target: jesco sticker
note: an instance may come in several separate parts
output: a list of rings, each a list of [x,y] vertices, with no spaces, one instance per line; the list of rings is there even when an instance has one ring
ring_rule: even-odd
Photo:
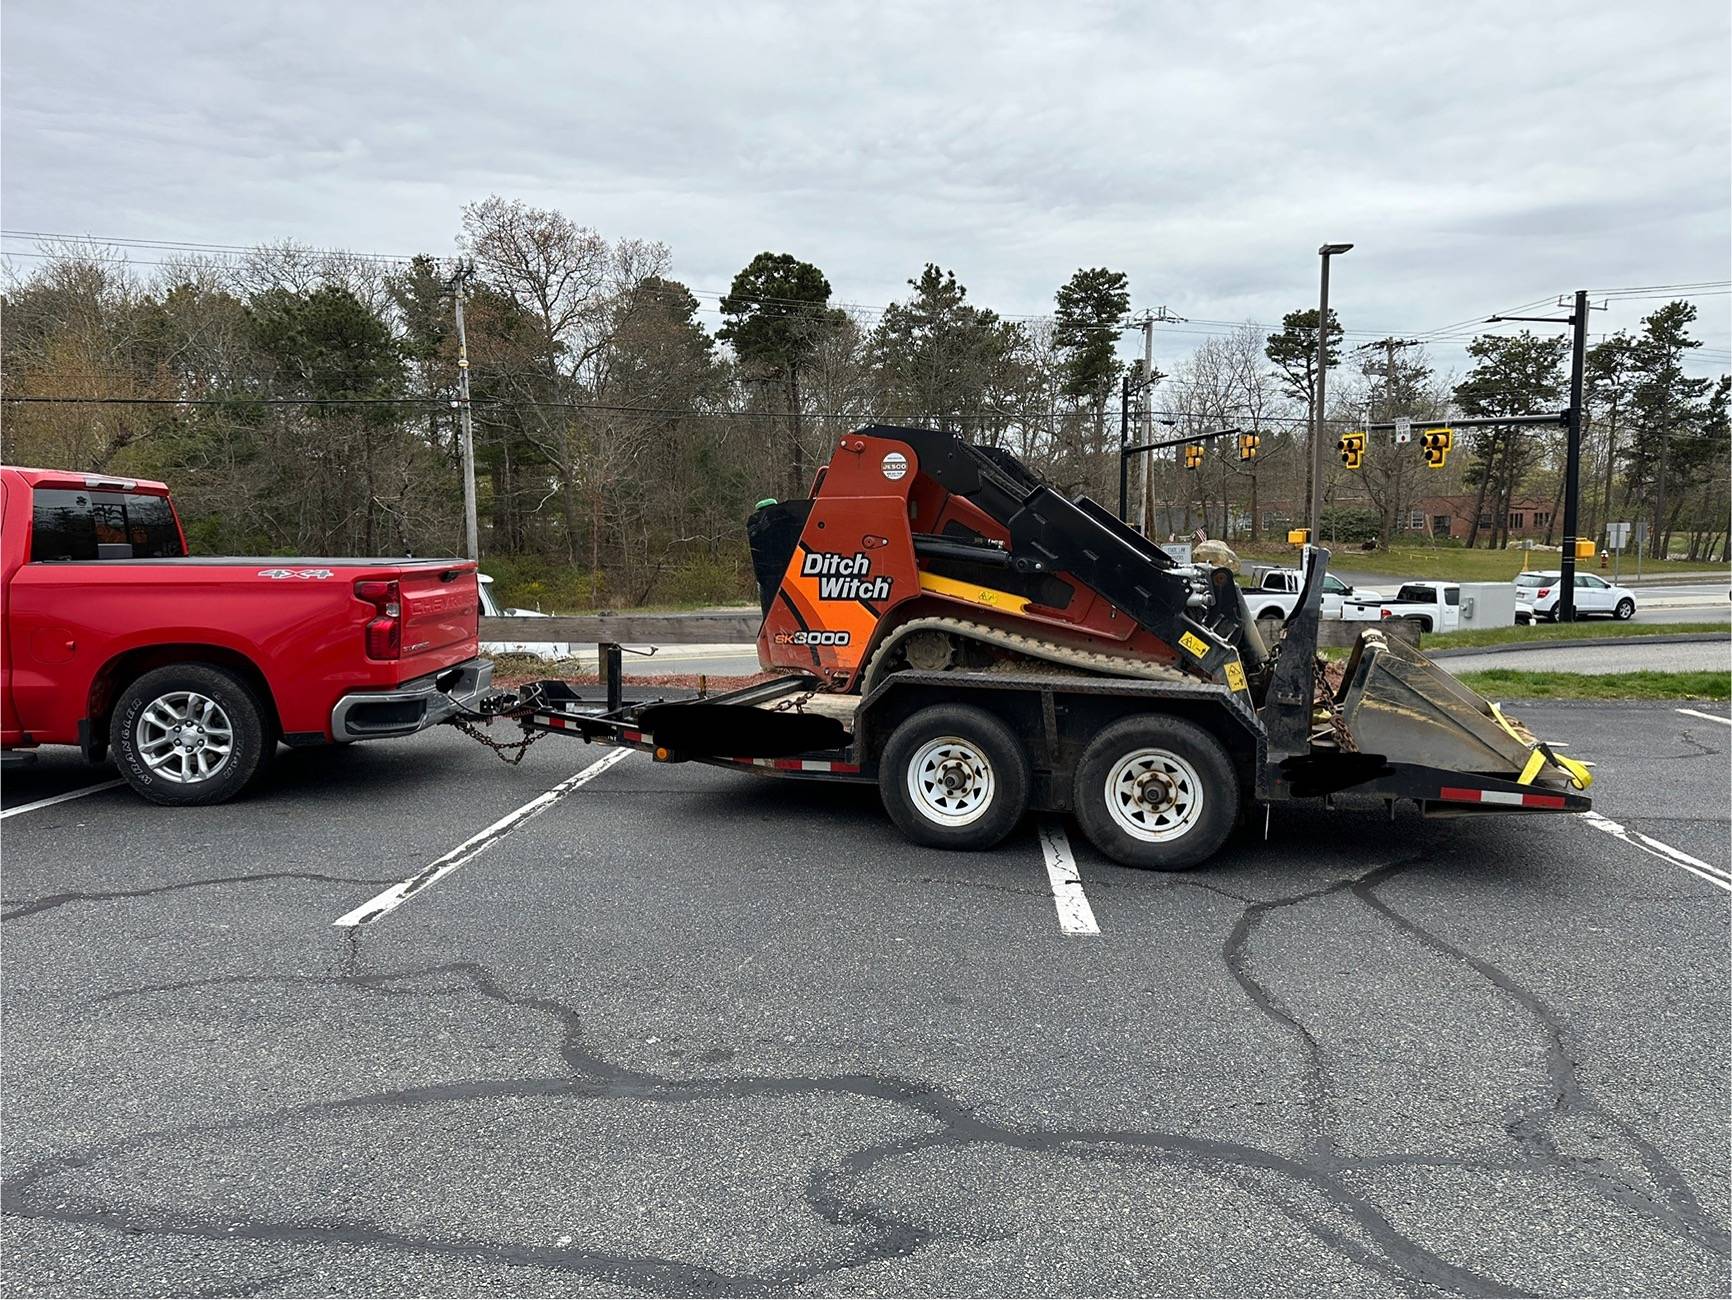
[[[908,468],[907,458],[900,452],[890,452],[885,455],[882,462],[882,471],[885,478],[891,481],[897,481],[906,475]]]

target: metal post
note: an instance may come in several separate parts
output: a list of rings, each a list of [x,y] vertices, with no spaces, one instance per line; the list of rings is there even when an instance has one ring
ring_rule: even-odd
[[[1121,382],[1121,443],[1119,455],[1118,515],[1122,522],[1127,521],[1130,431],[1129,418],[1130,377],[1127,372]]]
[[[1563,542],[1560,587],[1556,616],[1559,621],[1573,622],[1575,618],[1574,588],[1578,519],[1580,458],[1584,421],[1583,396],[1587,327],[1589,311],[1587,290],[1577,290],[1572,316],[1573,340],[1567,433],[1564,496]]]
[[[459,268],[455,284],[455,323],[459,351],[458,368],[459,406],[464,497],[466,553],[468,558],[479,560],[477,504],[472,413],[463,303],[469,268],[465,266]]]
[[[1335,253],[1348,251],[1352,244],[1326,244],[1319,248],[1321,263],[1317,366],[1310,452],[1311,486],[1308,518],[1311,544],[1318,544],[1321,539],[1320,521],[1323,491],[1323,435],[1328,352],[1329,294],[1330,259]]]
[[[602,643],[598,646],[601,673],[605,686],[607,711],[614,712],[621,708],[623,703],[622,658],[622,649],[617,643]]]
[[[1154,314],[1146,311],[1142,323],[1144,338],[1140,440],[1144,442],[1152,441],[1152,388],[1153,384],[1152,347]],[[1140,464],[1137,517],[1137,530],[1147,537],[1150,523],[1151,476],[1153,472],[1153,458],[1144,458]]]

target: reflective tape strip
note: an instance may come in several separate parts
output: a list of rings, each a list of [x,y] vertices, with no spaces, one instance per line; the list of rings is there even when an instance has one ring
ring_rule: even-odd
[[[1540,808],[1562,810],[1567,806],[1563,796],[1555,795],[1508,792],[1473,788],[1443,787],[1439,793],[1438,800],[1448,802],[1492,804],[1506,806]]]
[[[652,744],[654,738],[640,731],[626,730],[621,733],[623,741],[633,744]]]
[[[860,770],[858,765],[844,762],[820,760],[806,760],[787,758],[729,757],[725,761],[738,765],[759,767],[773,770],[841,774],[857,774]]]

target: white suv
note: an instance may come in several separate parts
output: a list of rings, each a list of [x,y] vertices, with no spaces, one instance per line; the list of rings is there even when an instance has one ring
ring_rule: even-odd
[[[1593,574],[1578,572],[1574,578],[1574,607],[1577,616],[1606,615],[1619,620],[1629,620],[1637,609],[1634,592],[1627,588],[1613,585]],[[1538,619],[1555,620],[1562,575],[1560,571],[1534,571],[1520,573],[1515,580],[1518,600],[1530,605]]]

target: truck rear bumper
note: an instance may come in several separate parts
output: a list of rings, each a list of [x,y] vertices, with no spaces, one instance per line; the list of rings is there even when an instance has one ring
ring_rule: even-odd
[[[331,714],[331,736],[335,742],[406,736],[443,722],[465,707],[473,707],[478,697],[491,690],[492,661],[477,657],[434,674],[386,690],[349,692],[340,698]]]

